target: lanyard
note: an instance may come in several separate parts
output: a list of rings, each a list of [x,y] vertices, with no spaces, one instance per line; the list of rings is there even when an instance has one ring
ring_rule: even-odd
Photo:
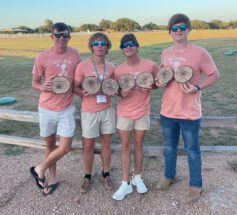
[[[92,57],[92,61],[94,69],[95,72],[97,77],[100,78],[99,75],[96,65],[96,64],[93,58]],[[104,68],[102,78],[101,80],[103,81],[105,77],[106,69],[106,63],[104,63]]]

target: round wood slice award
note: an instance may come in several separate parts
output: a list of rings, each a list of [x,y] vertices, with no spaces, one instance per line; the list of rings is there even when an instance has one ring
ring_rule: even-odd
[[[68,78],[64,76],[55,76],[52,80],[52,91],[56,94],[62,94],[67,92],[70,88],[70,82]]]
[[[136,83],[139,87],[143,88],[147,88],[151,87],[151,86],[154,82],[154,80],[152,74],[148,72],[143,72],[141,73],[137,76]]]
[[[166,66],[161,68],[160,68],[158,73],[157,74],[157,79],[160,84],[166,84],[170,81],[172,80],[173,76],[173,72],[172,68]]]
[[[121,75],[118,81],[119,87],[123,90],[129,91],[130,90],[135,86],[135,80],[133,76],[134,75],[132,75],[128,73],[128,74]]]
[[[90,76],[86,77],[83,81],[82,86],[84,90],[90,94],[93,94],[91,95],[98,93],[101,87],[101,83],[100,79],[95,76]]]
[[[106,95],[111,96],[115,95],[118,91],[119,87],[117,81],[113,79],[109,78],[107,79],[105,79],[102,83],[102,90]]]
[[[179,83],[185,83],[189,81],[192,77],[193,75],[193,71],[191,67],[185,66],[182,66],[178,67],[174,73],[174,79]]]

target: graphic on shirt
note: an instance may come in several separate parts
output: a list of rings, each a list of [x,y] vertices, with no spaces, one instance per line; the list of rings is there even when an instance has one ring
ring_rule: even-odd
[[[64,59],[66,60],[60,61],[58,60],[53,63],[55,64],[57,68],[59,68],[58,76],[68,76],[68,75],[69,64],[73,64],[72,63],[70,60],[68,60]]]
[[[184,62],[187,60],[185,58],[181,57],[170,57],[169,60],[170,65],[171,65],[174,70],[174,71],[179,67],[182,65],[184,65]]]

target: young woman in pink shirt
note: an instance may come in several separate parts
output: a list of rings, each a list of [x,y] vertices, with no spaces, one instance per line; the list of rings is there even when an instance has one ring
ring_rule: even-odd
[[[122,183],[118,190],[114,193],[113,198],[116,200],[122,200],[125,196],[133,192],[132,183],[137,189],[138,193],[147,193],[147,188],[142,179],[141,175],[143,159],[143,142],[146,131],[150,129],[150,98],[152,86],[151,84],[148,88],[142,88],[138,86],[134,86],[131,90],[120,90],[120,96],[117,107],[117,130],[118,128],[122,148],[121,151],[122,175]],[[139,75],[145,72],[150,73],[154,78],[158,68],[156,63],[148,59],[140,58],[138,55],[138,50],[139,44],[134,34],[127,34],[122,37],[120,47],[126,59],[125,62],[118,66],[115,70],[115,79],[118,80],[123,74],[130,74],[136,80]],[[135,170],[131,182],[129,177],[130,171],[130,156],[131,140],[132,134],[134,137],[135,159]]]

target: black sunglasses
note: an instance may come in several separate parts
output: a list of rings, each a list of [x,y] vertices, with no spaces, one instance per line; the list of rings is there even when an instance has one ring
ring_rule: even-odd
[[[56,38],[60,39],[58,38],[63,37],[65,39],[69,38],[71,36],[67,33],[54,33],[53,34],[55,37]]]

